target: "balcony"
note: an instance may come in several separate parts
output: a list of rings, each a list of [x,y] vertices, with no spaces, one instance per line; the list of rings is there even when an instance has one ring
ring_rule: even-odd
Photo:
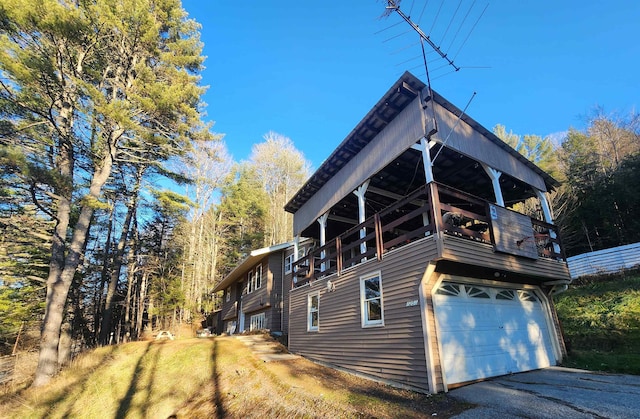
[[[426,237],[453,237],[457,240],[469,240],[486,254],[487,248],[511,258],[518,256],[531,260],[542,259],[564,263],[565,258],[556,226],[501,207],[472,195],[432,181],[407,196],[329,241],[323,246],[314,249],[294,263],[295,280],[294,287],[303,285],[315,279],[334,274],[340,275],[343,270],[372,259],[382,260],[385,253]]]

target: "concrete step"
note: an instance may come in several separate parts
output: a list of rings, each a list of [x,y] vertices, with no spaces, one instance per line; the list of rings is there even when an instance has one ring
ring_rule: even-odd
[[[237,335],[234,337],[240,340],[249,347],[254,354],[260,359],[265,362],[290,360],[299,358],[299,356],[288,352],[285,347],[276,342],[270,337],[266,335]]]

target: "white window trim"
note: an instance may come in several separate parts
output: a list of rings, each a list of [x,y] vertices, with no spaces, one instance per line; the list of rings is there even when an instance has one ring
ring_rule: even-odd
[[[361,317],[361,324],[362,328],[379,327],[384,327],[384,301],[382,281],[381,271],[377,271],[360,277],[360,295]],[[377,320],[368,320],[367,316],[368,316],[366,308],[367,304],[366,303],[367,301],[365,297],[365,281],[377,277],[379,282],[380,288],[380,299],[381,319]]]
[[[320,309],[320,291],[308,294],[307,303],[307,332],[319,332],[320,315],[319,317]],[[311,302],[313,297],[317,297],[317,307],[315,311],[312,310]],[[312,327],[312,313],[317,312],[317,325]]]
[[[250,331],[264,329],[266,328],[266,317],[265,312],[264,312],[253,315],[251,315],[250,320]]]
[[[252,293],[254,289],[254,272],[255,271],[251,270],[247,273],[247,294]]]
[[[294,257],[296,255],[292,254],[290,255],[285,257],[284,266],[284,270],[285,274],[287,274],[291,273],[293,269]]]
[[[259,290],[262,286],[263,280],[263,276],[262,264],[260,264],[256,266],[254,276],[254,290]],[[258,277],[260,281],[258,286]]]

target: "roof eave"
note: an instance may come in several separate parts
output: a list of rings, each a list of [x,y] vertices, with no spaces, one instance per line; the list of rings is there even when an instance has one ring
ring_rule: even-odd
[[[218,292],[223,290],[237,281],[241,277],[242,277],[247,270],[266,255],[278,251],[282,250],[294,245],[293,241],[250,251],[252,252],[244,259],[214,288],[213,293]]]

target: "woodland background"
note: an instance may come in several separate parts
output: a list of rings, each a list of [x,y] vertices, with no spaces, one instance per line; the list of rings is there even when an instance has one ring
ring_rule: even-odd
[[[38,337],[21,349],[39,349],[40,355],[35,385],[45,384],[80,349],[138,339],[151,327],[170,329],[186,324],[197,325],[220,304],[212,289],[250,250],[291,240],[291,216],[282,208],[312,172],[310,164],[289,138],[272,131],[260,139],[245,139],[256,144],[246,161],[234,161],[227,151],[223,137],[204,121],[203,87],[199,84],[203,61],[198,23],[188,19],[178,0],[136,0],[79,2],[4,0],[0,7],[0,353],[10,353],[19,333]],[[518,135],[499,125],[493,128],[496,134],[563,184],[551,197],[567,256],[640,241],[640,116],[636,111],[624,115],[595,108],[589,111],[583,131],[569,127],[560,142],[534,135]]]

